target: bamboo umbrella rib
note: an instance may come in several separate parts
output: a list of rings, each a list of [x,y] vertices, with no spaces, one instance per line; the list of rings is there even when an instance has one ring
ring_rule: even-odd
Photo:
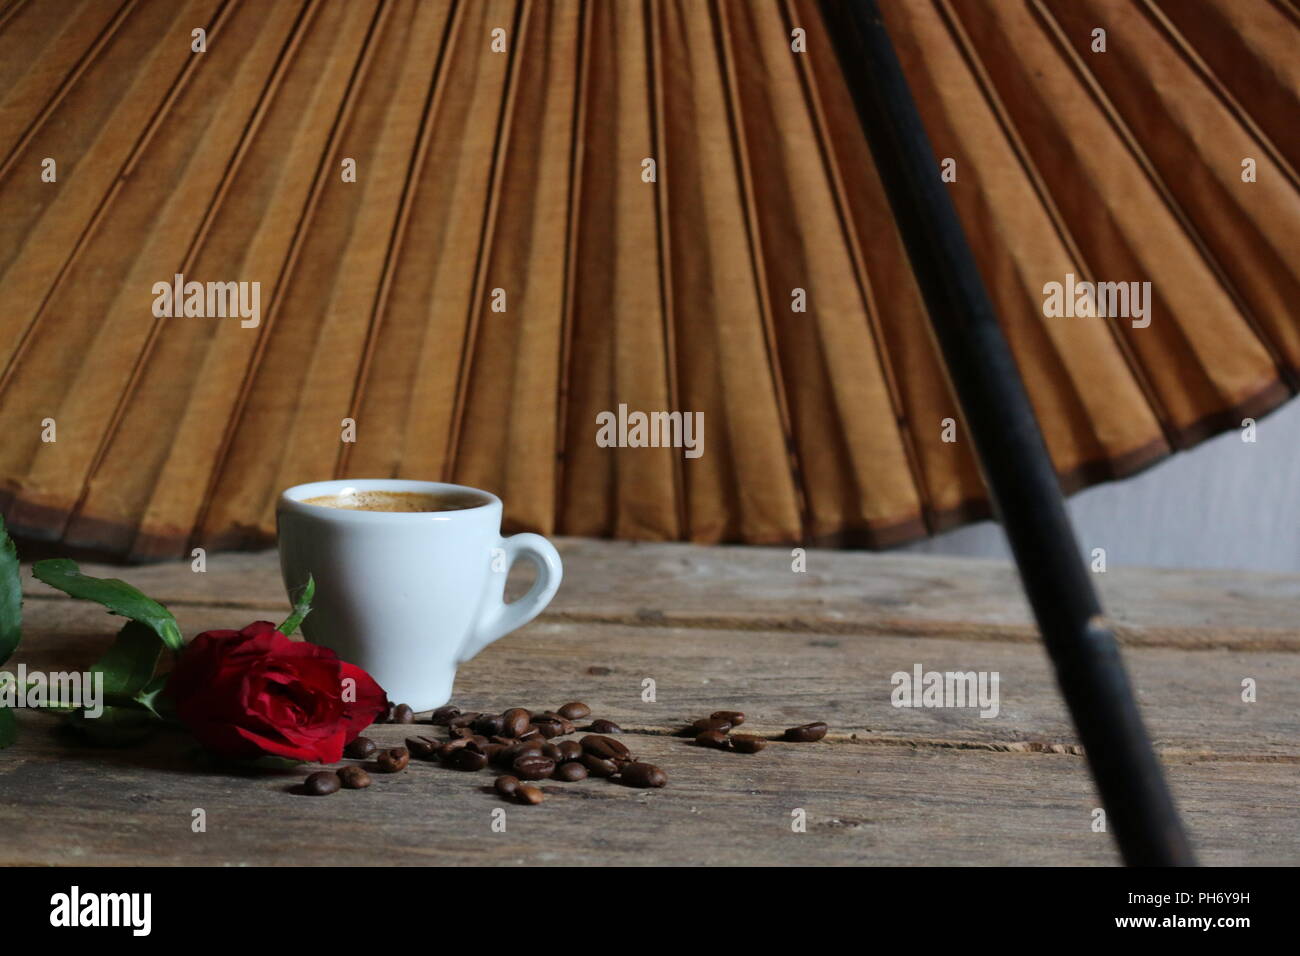
[[[1092,417],[1106,414],[1115,429],[1120,451],[1144,444],[1160,430],[1148,416],[1140,393],[1118,362],[1109,331],[1089,323],[1044,322],[1040,295],[1045,276],[1063,276],[1076,268],[1029,183],[1019,172],[1015,152],[999,130],[991,109],[951,33],[933,5],[892,2],[884,8],[896,28],[896,48],[916,92],[918,107],[930,126],[938,154],[960,157],[960,174],[949,188],[989,283],[989,292],[1022,370],[1029,394],[1040,417],[1052,423],[1045,436],[1059,472],[1072,473],[1106,457],[1110,449],[1097,442]]]
[[[1070,43],[1065,29],[1043,0],[1030,0],[1031,5],[1046,27],[1062,57],[1070,64],[1112,126],[1131,152],[1167,207],[1177,220],[1189,238],[1200,251],[1208,267],[1213,269],[1224,288],[1228,290],[1243,315],[1250,315],[1249,307],[1230,277],[1208,247],[1185,210],[1175,197],[1129,126],[1120,114],[1099,82]]]
[[[1050,187],[1059,190],[1061,203],[1049,207],[1063,225],[1087,278],[1139,274],[1152,280],[1153,305],[1161,316],[1150,330],[1130,332],[1125,319],[1108,320],[1119,346],[1131,355],[1144,387],[1154,391],[1169,447],[1184,445],[1205,408],[1235,403],[1239,395],[1221,381],[1246,374],[1257,380],[1276,376],[1273,364],[1222,285],[1205,269],[1198,252],[1152,192],[1154,203],[1133,201],[1152,187],[1069,67],[1045,45],[1025,46],[1019,57],[1001,56],[1000,45],[1007,37],[1023,35],[1037,19],[1020,7],[999,7],[986,18],[980,5],[961,3],[975,56],[983,50],[992,86],[989,98],[1005,93],[1009,125],[1021,133],[1017,142],[1031,164],[1036,156],[1055,170]],[[1169,322],[1168,316],[1200,310],[1197,323]],[[1086,152],[1068,147],[1073,140],[1092,144]],[[1127,461],[1116,459],[1115,469],[1123,474]],[[1215,339],[1238,343],[1226,351]],[[1103,182],[1119,200],[1109,200]]]
[[[574,93],[568,188],[569,203],[564,254],[564,287],[560,321],[560,334],[554,438],[556,452],[553,461],[553,481],[551,501],[551,526],[558,527],[562,519],[563,501],[567,462],[567,423],[572,370],[571,359],[578,258],[578,245],[581,215],[588,101],[590,84],[592,16],[588,0],[579,0],[576,80]]]
[[[34,235],[29,233],[23,245],[15,244],[15,256],[11,263],[0,263],[0,293],[7,301],[26,301],[25,290],[40,290],[35,309],[21,329],[5,335],[10,324],[23,321],[24,312],[19,308],[7,309],[0,317],[0,341],[9,347],[4,369],[0,376],[0,393],[9,385],[19,358],[26,354],[27,347],[39,326],[39,321],[49,301],[83,250],[84,243],[94,232],[134,166],[134,162],[147,146],[171,104],[169,95],[151,109],[151,120],[144,124],[145,132],[136,137],[115,175],[108,179],[102,193],[98,189],[98,183],[87,184],[86,190],[95,203],[84,219],[68,254],[59,258],[60,266],[48,280],[44,280],[45,266],[33,267],[25,254],[31,246],[58,249],[57,237],[41,230],[39,243]],[[169,85],[169,92],[179,94],[192,74],[193,57],[184,60],[177,70],[176,78]],[[209,24],[214,31],[219,29],[229,8],[225,5]],[[58,198],[51,200],[42,198],[41,205],[43,212],[53,208]],[[63,84],[57,99],[62,101],[73,84]],[[9,283],[9,273],[17,273],[17,289]],[[97,45],[95,57],[87,57],[86,69],[103,48]],[[51,227],[57,232],[63,230],[62,222]]]
[[[257,332],[257,342],[243,377],[204,490],[187,549],[198,545],[197,535],[207,526],[217,489],[226,471],[237,432],[246,423],[245,416],[250,396],[261,369],[275,325],[322,194],[329,165],[337,148],[339,138],[355,105],[356,91],[361,87],[360,78],[369,66],[371,45],[366,43],[349,82],[344,101],[333,122],[324,151],[316,168],[308,196],[295,225],[287,254],[277,275],[265,315]],[[318,11],[318,0],[311,0],[301,16],[309,21]],[[378,8],[370,28],[372,34],[380,25],[384,10]],[[287,47],[279,62],[286,63],[293,53]],[[295,45],[301,37],[296,27],[289,42]]]
[[[271,66],[282,73],[228,193],[245,199],[225,204],[192,267],[195,276],[229,275],[261,279],[268,291],[257,330],[245,330],[233,325],[186,322],[171,324],[160,338],[135,400],[95,478],[93,489],[68,533],[69,540],[100,535],[99,546],[108,546],[100,526],[135,525],[128,552],[134,559],[154,559],[177,554],[203,520],[209,505],[209,488],[219,477],[230,448],[230,437],[281,315],[282,287],[277,281],[294,255],[295,238],[319,181],[316,176],[283,175],[298,169],[318,174],[314,136],[324,142],[336,121],[337,101],[324,113],[310,106],[299,114],[294,128],[286,103],[292,99],[321,36],[331,34],[318,3],[297,12],[297,35],[288,30]],[[247,42],[250,25],[257,35],[279,27],[269,18],[261,24],[251,24],[257,10],[242,6],[243,36],[230,36],[230,44]],[[319,132],[303,137],[303,123],[311,121]],[[178,380],[184,383],[183,401],[173,401]],[[248,233],[241,224],[251,218],[259,225]],[[343,81],[353,64],[343,63]],[[151,476],[145,484],[138,480],[141,473]],[[162,455],[148,446],[163,446]],[[329,83],[312,85],[317,92]]]
[[[10,19],[23,7],[25,0],[11,0],[0,12],[0,30],[4,29]]]
[[[667,183],[665,179],[665,188],[656,190],[654,200],[657,265],[659,277],[658,288],[661,306],[666,385],[670,408],[685,413],[677,370],[676,319],[672,294],[673,282],[670,242]],[[652,122],[650,130],[651,155],[658,157],[664,168],[663,176],[671,178],[670,158],[665,127],[665,99],[661,21],[658,8],[662,0],[644,0],[643,10],[646,26],[646,56],[648,76],[647,84]],[[676,526],[674,536],[690,536],[690,511],[687,498],[688,489],[683,458],[674,457],[671,468]]]
[[[438,113],[447,88],[448,65],[463,24],[465,4],[460,0],[450,0],[451,4],[446,27],[432,70],[428,94],[422,107],[417,143],[406,171],[402,193],[388,249],[363,353],[349,403],[349,418],[358,419],[363,407],[362,397],[379,342],[378,332],[388,307],[394,276],[398,267],[398,255],[407,234],[418,189],[420,173],[426,164],[435,126],[434,119]],[[344,443],[333,472],[335,476],[347,473],[351,466],[352,443]]]
[[[69,468],[64,457],[54,458],[59,446],[52,444],[44,445],[38,450],[28,471],[28,481],[40,491],[44,500],[40,505],[20,499],[15,508],[15,524],[21,525],[29,508],[36,508],[47,513],[45,523],[49,526],[56,522],[61,537],[70,519],[81,510],[82,504],[89,491],[89,483],[99,466],[126,409],[161,326],[162,319],[154,318],[148,325],[144,342],[131,366],[126,382],[113,406],[97,442],[80,447],[90,451],[88,460],[80,472]],[[231,179],[251,135],[255,123],[250,119],[227,166],[220,183],[213,194],[182,258],[181,272],[192,263],[224,199]],[[57,495],[51,495],[47,488],[49,481],[56,482]]]
[[[405,180],[401,175],[377,175],[388,156],[399,156],[404,170],[417,141],[419,122],[431,79],[427,50],[435,47],[446,26],[445,5],[398,0],[376,39],[364,74],[353,77],[362,49],[349,35],[363,36],[376,8],[326,4],[321,12],[331,18],[337,38],[332,48],[312,51],[285,96],[289,104],[310,95],[315,121],[284,118],[297,166],[315,169],[322,155],[336,162],[345,157],[355,161],[356,179],[344,182],[338,171],[322,176],[324,187],[293,270],[285,276],[278,318],[270,333],[237,439],[227,458],[210,521],[213,528],[230,529],[242,522],[251,536],[260,538],[272,524],[275,492],[285,484],[327,475],[337,459],[340,420],[349,413],[350,388],[363,350],[368,318],[378,295],[386,255]],[[311,129],[330,130],[352,82],[358,104],[340,125],[336,148]],[[313,78],[322,64],[337,61],[344,66],[324,87]],[[366,22],[337,23],[341,13],[352,16],[361,12]],[[267,442],[274,442],[279,453],[266,456]]]
[[[403,71],[391,13],[373,43],[369,66],[353,77],[377,7],[372,3],[350,6],[320,4],[320,25],[297,55],[232,191],[246,197],[245,204],[227,209],[196,267],[197,274],[274,277],[284,272],[302,212],[322,178],[315,175],[335,127],[356,128],[347,107],[349,83],[363,83],[385,104],[389,87]],[[282,327],[292,328],[296,319],[317,324],[331,348],[301,348],[294,368],[311,391],[318,391],[308,376],[323,364],[321,357],[347,354],[346,345],[331,338],[324,326],[328,316],[371,295],[369,259],[359,255],[353,260],[331,259],[336,276],[346,276],[351,298],[339,304],[338,289],[323,281],[315,286],[331,307],[319,321],[292,302],[294,283],[269,295],[280,300],[277,318],[265,338],[230,323],[183,323],[169,331],[161,366],[191,369],[190,401],[164,420],[174,435],[147,497],[132,498],[153,534],[142,536],[135,553],[140,556],[176,548],[196,521],[201,502],[188,490],[201,486],[220,449],[220,433],[213,434],[207,423],[229,419],[238,396],[237,385],[260,343],[268,343],[258,362],[258,376],[288,388],[294,380],[285,370],[277,346],[283,343]],[[315,265],[363,245],[367,249],[382,248],[368,239],[386,207],[372,178],[363,178],[356,187],[336,186],[337,176],[323,177],[327,191],[336,188],[330,216],[313,215],[313,239],[321,240],[300,256],[293,276],[301,273],[305,259]],[[302,455],[302,428],[277,432],[273,418],[251,420],[245,441],[255,440],[265,449],[268,436],[275,435],[287,457]],[[118,456],[112,485],[129,488],[137,467]],[[356,238],[341,248],[331,242],[342,220],[350,220]],[[265,481],[268,469],[259,460],[257,468],[239,475],[246,483]],[[165,395],[175,386],[156,374],[148,387],[153,395]],[[370,129],[367,141],[378,145],[386,140],[383,129]],[[209,341],[195,341],[196,332],[211,329]],[[383,109],[361,114],[370,117],[387,115]],[[322,405],[341,396],[319,395]],[[370,154],[359,150],[363,170]]]
[[[739,88],[727,5],[711,2],[710,7],[718,44],[727,109],[728,133],[733,146],[743,204],[748,254],[758,303],[766,371],[772,385],[778,422],[782,433],[782,444],[798,511],[802,525],[801,540],[808,540],[813,525],[807,493],[804,484],[804,472],[800,465],[785,385],[776,357],[777,350],[771,296],[766,274],[757,216],[758,204],[746,136],[741,128]]]
[[[379,328],[382,322],[395,267],[396,254],[403,236],[420,164],[423,160],[428,140],[430,106],[437,101],[447,45],[459,23],[459,6],[453,10],[433,71],[433,77],[421,116],[417,147],[407,168],[399,202],[399,209],[387,247],[377,293],[371,309],[362,352],[348,403],[348,418],[355,421],[359,417]],[[340,442],[331,477],[337,477],[346,473],[353,442]],[[349,98],[361,85],[357,84],[349,88]],[[383,13],[388,11],[387,0],[381,0]],[[368,42],[365,56],[369,56],[371,46]],[[332,145],[325,157],[332,153]]]
[[[1044,177],[1017,128],[970,35],[949,0],[933,0],[989,105],[1023,172],[1052,223],[1058,237],[1079,269],[1079,279],[1096,282],[1098,277],[1056,202]],[[1170,413],[1118,326],[1127,319],[1111,316],[1105,322],[1117,350],[1142,394],[1168,445],[1176,446],[1176,430]],[[1101,436],[1093,431],[1099,445],[1104,445]]]
[[[456,381],[449,434],[443,467],[443,481],[454,480],[466,402],[486,293],[486,272],[496,228],[501,199],[502,173],[510,143],[510,136],[518,92],[521,53],[527,41],[527,33],[534,6],[533,0],[518,0],[509,33],[504,99],[498,116],[487,189],[488,197],[480,230],[469,313],[466,319],[466,334]]]
[[[670,247],[674,268],[674,298],[683,306],[675,314],[683,403],[712,423],[708,454],[692,461],[687,471],[692,539],[709,541],[738,536],[745,527],[754,541],[793,540],[800,534],[799,515],[771,377],[763,371],[765,345],[751,263],[746,255],[745,209],[732,144],[715,132],[727,124],[726,92],[713,25],[707,8],[685,4],[663,5],[666,108],[665,127],[670,151],[677,150],[666,187],[670,212]]]
[[[820,160],[831,189],[837,219],[852,265],[853,275],[864,304],[864,318],[874,344],[880,372],[888,394],[891,417],[898,426],[905,460],[914,491],[920,503],[922,521],[928,533],[934,533],[938,521],[932,493],[925,480],[921,455],[907,417],[905,404],[897,375],[887,357],[887,338],[882,327],[879,306],[858,235],[852,224],[847,186],[833,155],[831,141],[832,137],[816,75],[808,61],[801,57],[796,59],[801,91],[815,129]],[[795,20],[790,0],[781,0],[781,11],[787,36],[794,30]]]
[[[475,288],[484,219],[510,57],[488,51],[489,29],[511,22],[512,3],[462,4],[465,20],[453,42],[446,72],[450,95],[440,98],[432,122],[429,152],[414,181],[409,220],[398,248],[383,316],[376,329],[367,382],[356,418],[361,436],[348,461],[349,474],[389,473],[429,478],[444,475],[453,408]]]
[[[553,530],[554,430],[566,276],[564,254],[573,204],[566,185],[572,179],[574,100],[577,78],[579,24],[576,8],[554,0],[536,0],[527,27],[514,40],[520,45],[516,97],[511,114],[508,146],[503,146],[493,239],[486,244],[473,359],[467,375],[459,451],[455,457],[453,478],[458,483],[497,489],[512,505],[511,526]]]
[[[53,95],[19,137],[0,166],[0,179],[5,178],[10,172],[19,155],[28,145],[40,129],[63,101],[69,92],[98,59],[140,0],[125,0],[115,17],[97,36],[86,53],[76,61],[76,66],[65,78]],[[224,9],[229,0],[224,0],[217,15],[218,21],[224,14]],[[6,23],[0,20],[0,30]]]
[[[122,3],[96,3],[91,0],[75,0],[75,9],[63,4],[35,4],[25,8],[21,3],[12,6],[5,17],[0,19],[0,131],[0,157],[7,157],[15,142],[52,101],[75,67],[87,57],[100,34],[120,15]]]
[[[1202,252],[1206,262],[1233,297],[1241,313],[1247,320],[1260,341],[1269,351],[1291,391],[1300,386],[1295,364],[1287,360],[1261,320],[1256,305],[1257,295],[1236,280],[1236,271],[1222,260],[1223,245],[1216,251],[1199,225],[1195,213],[1170,185],[1157,162],[1143,145],[1101,77],[1087,65],[1069,40],[1069,35],[1057,12],[1048,8],[1049,0],[1030,0],[1049,26],[1061,52],[1073,65],[1141,165],[1169,208],[1176,216],[1190,238]],[[1063,8],[1073,15],[1077,13],[1073,8]],[[1264,250],[1256,249],[1254,254],[1263,254]]]
[[[841,214],[849,224],[850,246],[863,261],[862,271],[880,308],[875,315],[888,352],[888,363],[903,407],[898,426],[905,441],[915,448],[935,531],[987,514],[982,481],[966,444],[944,441],[939,430],[943,420],[956,418],[957,410],[942,367],[919,290],[868,145],[857,124],[856,112],[832,57],[799,57],[815,82],[818,99],[817,113],[825,116],[828,133],[822,146],[830,156],[835,181],[843,183],[839,200]],[[810,50],[829,50],[830,39],[814,5],[802,3],[797,24],[806,28]],[[890,533],[909,538],[920,530],[915,523],[897,528]]]
[[[1221,101],[1234,119],[1247,129],[1286,177],[1294,189],[1300,189],[1300,178],[1295,169],[1271,138],[1255,120],[1251,113],[1228,88],[1184,35],[1152,0],[1140,0],[1141,6],[1148,16],[1169,39],[1171,43]]]
[[[79,257],[90,237],[94,235],[107,211],[111,208],[124,184],[131,175],[137,163],[198,68],[198,60],[192,57],[187,59],[170,87],[168,92],[123,162],[108,191],[102,196],[37,306],[32,318],[17,336],[11,353],[0,375],[0,395],[8,387],[14,371],[23,358],[50,301]],[[216,39],[231,7],[231,0],[224,0],[208,26],[208,36]]]
[[[1300,112],[1300,62],[1294,54],[1300,22],[1284,7],[1263,0],[1254,4],[1227,5],[1208,0],[1162,0],[1159,9],[1241,103],[1250,102],[1252,118],[1263,128],[1294,168],[1300,168],[1300,126],[1294,119]]]
[[[213,227],[251,145],[284,78],[288,65],[306,33],[309,19],[300,16],[296,21],[274,70],[262,91],[256,106],[241,133],[236,147],[178,269],[181,275],[191,271]],[[153,351],[167,319],[154,317],[126,384],[117,402],[87,471],[77,500],[69,515],[70,520],[75,520],[84,510],[96,475],[103,464],[143,377],[147,363]],[[95,516],[90,516],[91,525],[87,530],[92,536]],[[81,543],[94,546],[101,543],[92,539]]]

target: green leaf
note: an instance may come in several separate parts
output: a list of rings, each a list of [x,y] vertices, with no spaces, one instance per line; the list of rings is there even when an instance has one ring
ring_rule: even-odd
[[[69,719],[68,724],[87,738],[90,742],[107,747],[127,746],[143,740],[161,726],[154,716],[144,710],[121,706],[104,707],[103,713],[97,718],[87,717],[84,711],[78,711]]]
[[[149,627],[133,619],[123,626],[111,647],[91,669],[91,673],[100,672],[104,673],[104,694],[110,696],[135,697],[150,681],[164,650],[157,634]]]
[[[0,707],[0,749],[6,748],[15,742],[17,733],[17,723],[14,711],[6,707]]]
[[[308,580],[301,593],[289,617],[277,629],[286,636],[290,636],[296,631],[303,620],[310,611],[310,603],[314,596],[315,586],[314,579],[310,574]]]
[[[21,635],[21,611],[22,595],[18,560],[15,546],[8,534],[2,518],[0,518],[0,664],[6,662],[17,648]]]
[[[118,579],[90,577],[81,573],[77,564],[68,558],[40,560],[32,567],[35,577],[75,598],[94,601],[107,607],[110,612],[147,626],[174,652],[180,652],[184,645],[180,630],[172,614],[162,605],[146,596],[134,587]]]

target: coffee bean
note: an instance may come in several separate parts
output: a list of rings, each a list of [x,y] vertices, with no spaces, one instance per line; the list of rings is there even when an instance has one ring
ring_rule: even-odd
[[[726,721],[730,723],[733,728],[745,722],[745,716],[743,712],[735,711],[716,711],[709,716],[713,719],[717,719]]]
[[[621,768],[619,780],[626,785],[641,788],[657,788],[665,786],[667,782],[667,775],[659,768],[649,763],[637,762],[632,762]]]
[[[731,722],[718,718],[708,717],[696,720],[688,727],[679,732],[680,736],[696,737],[701,733],[708,731],[716,731],[726,734],[732,727]]]
[[[540,714],[533,715],[533,724],[540,727],[539,719],[548,724],[558,724],[560,728],[559,734],[564,735],[574,733],[576,728],[572,721],[557,713],[547,711]]]
[[[518,802],[530,805],[535,805],[539,804],[543,801],[544,797],[542,790],[538,787],[531,784],[521,783],[516,791],[515,797]]]
[[[534,739],[526,740],[521,741],[510,748],[510,757],[511,761],[525,754],[532,753],[540,753],[545,745],[545,741],[539,737]]]
[[[585,767],[591,776],[605,778],[614,776],[618,771],[618,766],[614,761],[605,759],[590,753],[584,753],[580,760],[581,765]]]
[[[452,752],[444,761],[444,765],[454,769],[465,771],[479,771],[488,765],[488,756],[466,747]]]
[[[541,748],[540,752],[554,761],[558,763],[562,761],[563,757],[559,747],[555,744],[547,743]]]
[[[583,753],[581,745],[578,741],[570,740],[565,740],[556,745],[560,755],[559,759],[563,762],[572,761],[579,759]]]
[[[374,741],[369,738],[363,736],[359,736],[346,746],[343,752],[343,756],[354,759],[363,759],[368,757],[378,749]]]
[[[611,760],[617,764],[631,761],[632,757],[627,747],[620,742],[610,737],[598,735],[589,735],[582,738],[579,742],[584,752],[604,759]]]
[[[408,766],[410,755],[408,750],[404,746],[380,751],[376,758],[376,769],[383,773],[394,773],[399,772]]]
[[[518,735],[520,740],[526,740],[537,739],[542,737],[540,730],[537,727],[530,723],[526,729]]]
[[[494,787],[497,793],[504,797],[510,797],[514,796],[520,784],[519,778],[509,775],[502,775],[497,778],[494,783]]]
[[[719,731],[713,730],[706,730],[697,735],[695,739],[695,743],[700,746],[724,750],[730,749],[730,738],[725,734]]]
[[[371,782],[370,776],[362,767],[355,765],[349,765],[340,769],[337,773],[343,787],[349,789],[363,789],[370,786]]]
[[[496,743],[490,743],[481,751],[487,758],[490,764],[496,765],[502,753],[508,749],[508,745]]]
[[[511,737],[517,737],[526,730],[531,721],[531,713],[523,708],[511,708],[502,714],[503,729],[501,733]]]
[[[574,701],[565,704],[558,709],[557,713],[562,717],[568,720],[578,720],[586,717],[591,714],[591,710],[589,706],[582,702]]]
[[[587,778],[589,774],[587,769],[582,763],[575,761],[560,764],[553,773],[554,778],[566,782],[575,782]]]
[[[548,739],[557,736],[562,735],[564,732],[562,719],[557,716],[548,716],[540,715],[534,717],[532,722],[534,726],[542,736]]]
[[[431,737],[409,737],[405,739],[405,744],[412,756],[421,759],[432,759],[438,755],[442,745]]]
[[[454,718],[461,716],[461,712],[459,708],[451,705],[445,705],[434,710],[431,715],[430,722],[435,725],[445,726]]]
[[[729,738],[733,750],[742,753],[752,754],[762,750],[768,742],[763,737],[749,734],[733,734]]]
[[[447,741],[440,746],[438,753],[439,758],[445,761],[453,753],[458,750],[463,749],[469,746],[472,741],[468,736],[464,738],[454,738]]]
[[[414,713],[411,707],[406,704],[399,704],[393,708],[391,719],[393,723],[405,724],[414,722]]]
[[[587,669],[587,673],[593,676],[604,676],[613,672],[609,667],[598,666],[589,666]]]
[[[456,739],[465,739],[474,736],[474,732],[472,726],[466,725],[460,726],[448,726],[449,737]]]
[[[498,735],[502,733],[503,727],[503,719],[501,715],[484,714],[479,716],[474,722],[472,726],[475,733],[479,735],[488,736]]]
[[[301,792],[307,795],[318,796],[334,794],[341,788],[341,781],[338,774],[333,771],[322,771],[310,774],[301,786]]]
[[[482,714],[475,712],[464,712],[459,715],[448,720],[447,726],[450,728],[469,728]]]
[[[481,735],[472,735],[471,737],[463,738],[467,740],[467,748],[476,752],[484,753],[486,747],[490,745],[490,739]]]
[[[822,739],[828,731],[828,725],[824,722],[816,721],[801,726],[789,728],[784,732],[784,740],[796,742],[814,742]]]
[[[524,780],[536,780],[549,778],[554,772],[556,765],[554,760],[539,753],[530,752],[517,757],[513,765],[515,775]]]
[[[591,722],[587,730],[597,734],[607,735],[610,734],[623,734],[622,728],[612,721],[604,719],[598,719]]]

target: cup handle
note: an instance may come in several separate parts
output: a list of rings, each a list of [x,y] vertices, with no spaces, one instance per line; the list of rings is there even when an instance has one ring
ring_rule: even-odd
[[[501,539],[499,547],[504,551],[505,567],[500,573],[499,583],[490,588],[476,627],[461,650],[458,663],[468,661],[492,642],[531,621],[549,604],[561,583],[563,575],[561,558],[550,541],[538,534],[522,533]],[[536,566],[537,576],[527,593],[509,604],[504,601],[504,586],[511,567],[518,558],[526,558]]]

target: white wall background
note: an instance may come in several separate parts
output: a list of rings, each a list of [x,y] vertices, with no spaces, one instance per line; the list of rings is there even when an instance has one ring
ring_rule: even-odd
[[[1079,542],[1086,555],[1095,547],[1106,548],[1107,564],[1300,572],[1300,401],[1292,401],[1258,422],[1255,443],[1242,442],[1240,432],[1227,432],[1187,452],[1176,454],[1133,478],[1089,488],[1070,499],[1069,508]],[[899,549],[913,552],[1010,558],[1001,529],[991,522],[979,522]]]

